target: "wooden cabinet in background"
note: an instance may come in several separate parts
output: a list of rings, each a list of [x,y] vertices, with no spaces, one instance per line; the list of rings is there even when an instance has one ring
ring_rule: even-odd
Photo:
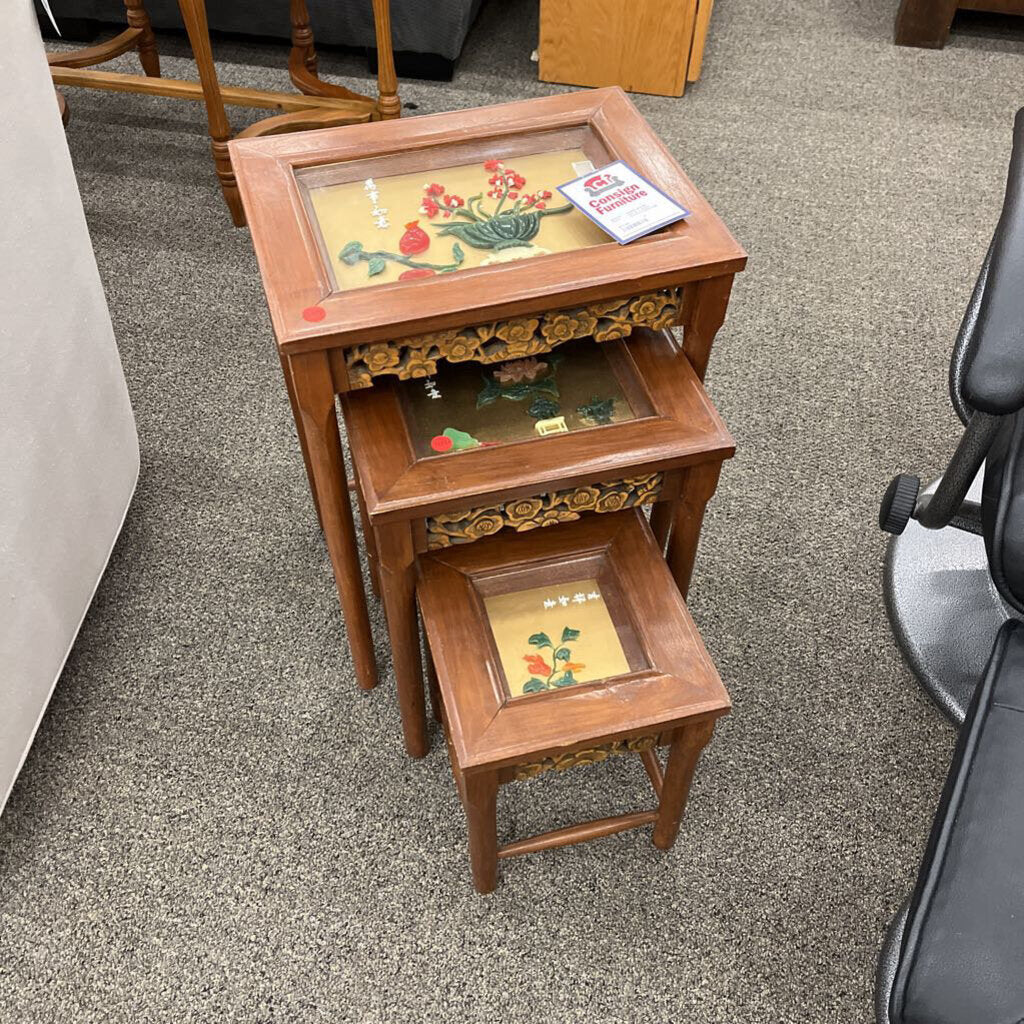
[[[617,85],[628,91],[681,97],[687,83],[698,80],[714,0],[600,0],[540,0],[539,78],[544,81],[595,87]]]

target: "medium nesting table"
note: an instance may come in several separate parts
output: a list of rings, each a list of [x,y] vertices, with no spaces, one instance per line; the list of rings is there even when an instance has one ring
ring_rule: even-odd
[[[378,680],[337,419],[336,394],[344,395],[370,525],[401,693],[406,749],[416,757],[425,751],[414,587],[416,558],[430,548],[427,523],[432,516],[451,536],[462,513],[519,500],[545,502],[567,489],[627,481],[646,502],[665,495],[654,521],[655,536],[663,543],[676,523],[678,564],[684,568],[721,460],[731,454],[731,439],[698,396],[715,334],[724,320],[734,274],[745,267],[745,253],[620,89],[601,89],[433,116],[229,143],[256,252],[309,480],[332,562],[358,681],[368,689]],[[388,378],[430,385],[447,364],[477,363],[499,390],[517,383],[497,376],[535,371],[509,365],[539,359],[584,338],[597,348],[619,341],[645,348],[641,328],[656,332],[682,326],[681,351],[672,350],[685,396],[661,403],[619,374],[624,396],[651,406],[628,422],[602,423],[608,395],[598,394],[554,411],[536,393],[531,400],[538,440],[487,450],[482,440],[454,421],[440,429],[436,459],[382,465],[401,449],[401,439],[361,431],[355,409]],[[623,247],[612,241],[583,215],[557,198],[556,186],[620,158],[692,212],[686,219]],[[433,507],[399,508],[378,480],[403,466],[420,481],[436,475]],[[520,469],[495,487],[463,480],[464,467],[495,466],[494,452]],[[690,411],[717,437],[709,444],[682,437]],[[672,402],[690,404],[673,427]],[[669,359],[665,338],[645,344]],[[393,418],[395,398],[386,396],[378,407]],[[622,458],[620,450],[636,446],[639,458]],[[572,417],[583,417],[588,429],[572,429]],[[476,440],[483,450],[463,451]]]

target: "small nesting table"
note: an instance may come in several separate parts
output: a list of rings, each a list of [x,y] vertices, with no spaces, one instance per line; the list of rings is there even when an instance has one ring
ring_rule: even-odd
[[[496,888],[498,859],[562,846],[653,823],[653,842],[664,850],[675,842],[700,752],[711,737],[716,719],[730,711],[730,701],[640,510],[583,519],[538,536],[504,533],[476,544],[435,552],[422,558],[418,598],[436,674],[435,701],[442,713],[455,780],[467,814],[472,872],[477,891],[488,892]],[[498,846],[495,798],[500,784],[630,753],[639,753],[658,798],[657,808],[591,821]],[[664,772],[655,751],[660,744],[670,748]]]
[[[358,682],[366,689],[376,685],[377,673],[337,419],[336,398],[379,387],[382,379],[430,379],[444,363],[474,362],[486,367],[538,357],[580,338],[603,344],[633,336],[641,328],[683,327],[681,350],[673,353],[695,384],[702,382],[714,337],[724,319],[734,274],[745,267],[746,254],[619,88],[546,97],[486,108],[276,137],[234,140],[228,145],[257,255],[309,481],[332,562]],[[386,501],[374,484],[365,488],[368,518],[393,525],[387,555],[379,532],[376,551],[402,699],[406,748],[415,757],[427,752],[418,680],[420,655],[413,656],[414,563],[429,544],[406,524],[416,517]],[[560,199],[555,187],[620,158],[691,211],[690,217],[622,247]],[[525,446],[538,453],[508,493],[478,495],[489,503],[535,497],[549,485],[565,488],[624,479],[608,475],[619,463],[581,431]],[[703,461],[706,469],[668,485],[689,511],[673,516],[681,537],[699,530],[701,511],[718,475],[715,467],[731,450],[731,440],[719,438],[712,459],[690,447],[655,457],[643,429],[626,423],[618,441],[643,447],[644,475]],[[419,514],[420,521],[437,511],[449,516],[476,491],[442,474],[436,484],[453,492]],[[371,478],[370,447],[377,472],[389,471],[386,439],[353,441],[353,454]],[[673,517],[664,512],[655,521],[659,540],[666,540]],[[648,501],[663,490],[660,481],[643,492]],[[451,423],[453,447],[466,431]],[[456,456],[485,463],[484,452]],[[560,470],[549,470],[548,451]],[[562,442],[580,438],[578,450]]]

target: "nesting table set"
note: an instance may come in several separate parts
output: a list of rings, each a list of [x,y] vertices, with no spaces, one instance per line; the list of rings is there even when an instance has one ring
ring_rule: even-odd
[[[699,753],[731,704],[685,606],[705,506],[735,445],[701,385],[713,340],[726,312],[733,276],[745,266],[745,254],[620,89],[603,89],[446,114],[230,143],[230,151],[259,262],[313,497],[332,561],[358,682],[372,689],[377,672],[337,415],[337,395],[344,416],[372,591],[384,604],[406,749],[415,758],[429,749],[426,693],[443,728],[468,822],[474,882],[482,893],[495,888],[498,858],[581,841],[653,822],[656,846],[674,842]],[[495,797],[500,784],[622,753],[637,753],[658,796],[658,807],[576,825],[498,847]],[[692,212],[686,219],[622,247],[562,198],[556,186],[621,159]],[[669,327],[684,328],[680,346]],[[657,747],[670,750],[663,769]]]

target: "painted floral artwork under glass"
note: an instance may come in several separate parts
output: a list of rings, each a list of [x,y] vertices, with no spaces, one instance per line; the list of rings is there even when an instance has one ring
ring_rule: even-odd
[[[607,607],[598,581],[593,577],[484,597],[484,605],[510,695],[516,698],[628,674],[631,669]]]
[[[609,360],[608,350],[590,339],[567,343],[551,353],[495,364],[440,362],[436,375],[400,382],[409,433],[417,457],[448,456],[464,451],[633,420],[647,411],[633,408]]]
[[[309,197],[339,291],[398,281],[428,278],[470,268],[511,262],[610,242],[608,236],[560,195],[556,187],[579,176],[573,165],[588,160],[582,150],[576,149],[479,162],[431,171],[381,177],[310,188]]]

